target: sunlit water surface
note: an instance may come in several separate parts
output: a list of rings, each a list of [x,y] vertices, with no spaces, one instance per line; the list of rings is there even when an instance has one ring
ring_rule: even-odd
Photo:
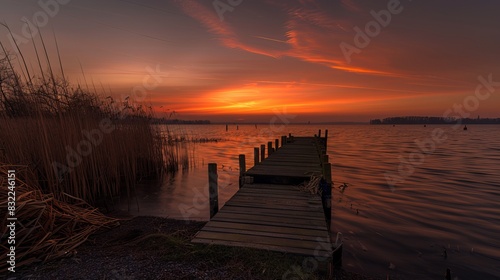
[[[238,189],[238,154],[246,154],[248,169],[253,163],[253,148],[289,133],[298,136],[313,136],[320,128],[329,130],[328,152],[332,166],[334,188],[332,214],[332,232],[342,232],[344,237],[344,250],[343,265],[351,270],[372,275],[397,275],[410,279],[443,279],[447,267],[451,269],[453,278],[462,279],[500,279],[500,126],[479,125],[469,127],[468,132],[448,126],[420,126],[402,125],[394,126],[344,125],[257,125],[238,125],[230,125],[227,133],[224,125],[188,125],[184,126],[170,126],[169,130],[189,138],[218,138],[223,140],[216,142],[191,144],[188,149],[191,167],[165,179],[161,184],[150,184],[138,188],[139,212],[134,201],[129,210],[137,215],[151,215],[182,219],[208,220],[207,194],[208,190],[207,163],[213,162],[218,164],[219,184],[219,202],[221,207]],[[388,185],[387,176],[399,176],[399,181],[393,186]],[[441,141],[432,138],[435,129],[442,129]],[[342,193],[338,187],[343,183],[350,185]],[[426,142],[422,149],[416,142]],[[124,203],[120,207],[125,210],[128,206]]]

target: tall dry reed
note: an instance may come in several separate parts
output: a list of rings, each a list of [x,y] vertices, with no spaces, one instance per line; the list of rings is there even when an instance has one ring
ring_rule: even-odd
[[[135,183],[145,178],[159,177],[166,171],[176,171],[180,163],[187,166],[186,148],[182,144],[170,145],[158,128],[150,123],[152,113],[144,110],[142,104],[133,104],[133,101],[114,102],[111,97],[106,98],[79,85],[71,86],[64,76],[58,78],[48,63],[47,74],[41,70],[37,79],[29,71],[22,55],[16,57],[9,54],[0,41],[0,111],[0,160],[6,164],[25,165],[34,171],[41,187],[44,192],[53,194],[62,200],[66,194],[80,198],[90,203],[116,196],[122,191],[132,194]],[[41,62],[35,43],[33,44],[40,69],[45,67]],[[43,40],[42,45],[46,61],[50,61]],[[16,61],[21,67],[15,68]]]

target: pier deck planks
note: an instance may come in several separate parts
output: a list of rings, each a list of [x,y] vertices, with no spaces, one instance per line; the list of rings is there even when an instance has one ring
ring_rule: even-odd
[[[196,235],[192,242],[199,243],[246,247],[312,256],[330,257],[332,253],[331,245],[320,196],[302,191],[295,185],[255,183],[256,184],[245,184]],[[288,143],[281,147],[262,162],[248,170],[245,174],[254,178],[270,176],[276,178],[301,178],[306,182],[313,173],[321,174],[321,164],[315,139],[311,137],[294,137],[292,143]]]

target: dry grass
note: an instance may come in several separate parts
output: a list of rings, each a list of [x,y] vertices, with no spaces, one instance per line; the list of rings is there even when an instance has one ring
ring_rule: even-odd
[[[37,51],[37,60],[40,68],[39,77],[32,76],[25,64],[22,54],[16,57],[8,54],[0,42],[0,70],[0,151],[0,159],[9,164],[26,165],[34,171],[39,184],[44,192],[53,194],[59,199],[64,199],[63,192],[82,199],[92,204],[99,200],[108,200],[119,195],[121,190],[133,194],[135,183],[144,178],[159,178],[165,170],[174,172],[181,166],[186,169],[189,165],[189,160],[186,143],[169,143],[169,137],[163,137],[158,127],[151,125],[152,111],[142,104],[134,103],[133,98],[118,102],[109,96],[105,98],[94,90],[90,92],[89,85],[72,87],[66,80],[61,66],[62,77],[57,77],[52,70],[45,46],[42,40],[42,49],[48,64],[48,72],[44,73]],[[16,70],[12,65],[22,65]],[[36,44],[32,42],[36,52]]]
[[[45,261],[69,254],[91,234],[103,227],[114,225],[116,220],[106,217],[90,206],[105,203],[125,191],[131,199],[137,182],[145,178],[160,178],[166,172],[190,166],[186,143],[168,143],[168,137],[162,136],[159,127],[151,124],[153,113],[143,104],[134,103],[133,98],[115,102],[108,93],[99,95],[94,87],[71,86],[64,75],[61,60],[61,77],[57,77],[51,66],[43,38],[41,37],[41,52],[46,58],[41,60],[34,39],[33,43],[40,72],[36,74],[29,70],[21,52],[16,56],[11,56],[0,42],[0,181],[2,189],[6,189],[7,179],[7,169],[15,169],[18,176],[16,191],[17,199],[16,257],[18,266],[41,260]],[[1,216],[8,205],[7,192],[3,190],[0,194]],[[2,233],[6,234],[7,212],[0,222]],[[6,253],[0,256],[0,270],[6,269]],[[1,248],[7,250],[6,243],[2,241]],[[41,61],[46,61],[47,65],[42,65]]]
[[[149,127],[147,123],[123,124],[114,125],[115,129],[110,133],[105,133],[99,129],[100,118],[86,117],[82,118],[75,115],[67,115],[61,118],[20,118],[14,119],[0,118],[0,127],[5,128],[0,131],[1,146],[5,149],[4,162],[29,166],[36,174],[44,191],[58,196],[64,192],[93,203],[99,198],[112,197],[119,194],[120,190],[133,191],[133,185],[142,178],[161,175],[164,164],[162,140]],[[89,131],[95,131],[102,141],[89,140],[85,134]],[[169,165],[177,165],[175,157],[171,157]]]
[[[108,228],[117,225],[117,220],[105,216],[101,214],[82,200],[66,195],[66,202],[57,199],[51,194],[44,194],[37,185],[35,175],[25,166],[13,166],[0,163],[0,185],[3,190],[7,190],[7,169],[16,169],[16,206],[15,215],[17,219],[15,241],[16,267],[20,267],[34,262],[51,260],[63,256],[71,255],[74,249],[86,240],[92,234],[103,228]],[[9,213],[3,210],[0,225],[2,236],[8,236],[7,220]],[[7,191],[1,191],[0,196],[0,209],[7,209],[8,203]],[[5,272],[8,266],[6,254],[1,254],[0,259],[0,272]],[[9,252],[7,242],[2,242],[0,246],[4,252]]]

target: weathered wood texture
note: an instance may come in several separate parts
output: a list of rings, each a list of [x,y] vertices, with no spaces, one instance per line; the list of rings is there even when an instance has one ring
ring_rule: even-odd
[[[223,206],[219,212],[196,236],[192,241],[196,243],[203,243],[246,247],[292,253],[310,256],[329,257],[332,253],[329,236],[323,212],[320,196],[303,192],[294,187],[288,185],[246,184]]]
[[[248,170],[246,173],[247,176],[252,176],[255,183],[291,184],[298,184],[308,180],[312,174],[320,175],[322,171],[320,155],[318,151],[321,151],[321,145],[318,145],[318,140],[313,137],[293,137],[293,140],[277,150],[267,158]]]
[[[201,243],[254,248],[291,253],[329,259],[332,254],[331,245],[320,196],[299,190],[297,186],[290,184],[278,184],[274,182],[300,182],[307,181],[313,173],[321,175],[321,150],[316,139],[312,137],[292,137],[288,142],[255,166],[249,169],[244,175],[254,177],[254,184],[244,184],[239,190],[218,212],[195,237],[192,241],[196,243]],[[267,181],[275,184],[262,183]]]

